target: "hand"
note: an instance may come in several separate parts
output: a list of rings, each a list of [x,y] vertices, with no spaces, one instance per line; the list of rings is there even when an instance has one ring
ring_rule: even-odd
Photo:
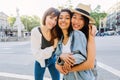
[[[63,53],[60,55],[60,59],[64,61],[67,65],[73,66],[75,62],[75,60],[72,55],[73,54],[67,53]]]
[[[70,65],[65,62],[63,66],[63,70],[67,72],[69,72],[71,69],[71,65]]]
[[[97,30],[96,26],[91,24],[89,24],[89,36],[95,37]]]
[[[55,65],[56,69],[61,73],[65,75],[66,73],[67,75],[68,71],[63,69],[63,66],[56,64]]]

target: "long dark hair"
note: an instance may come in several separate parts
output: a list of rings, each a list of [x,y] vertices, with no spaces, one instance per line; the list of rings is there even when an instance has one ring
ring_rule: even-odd
[[[72,24],[71,23],[71,19],[73,14],[72,13],[69,9],[65,8],[67,9],[63,9],[59,12],[61,13],[62,12],[67,12],[70,16],[70,25],[68,29],[68,35],[69,37],[72,30],[73,32]],[[63,33],[61,29],[58,24],[58,20],[57,21],[57,26],[56,27],[58,39],[60,40],[63,35]],[[59,19],[60,14],[59,13],[58,19]]]
[[[58,18],[59,12],[60,14],[59,10],[52,7],[48,9],[47,9],[44,14],[42,18],[42,24],[45,25],[47,24],[45,24],[46,18],[46,17],[50,15],[54,17],[56,17],[57,16]],[[57,38],[57,33],[55,28],[56,27],[52,28],[51,33],[51,40],[50,40],[53,45],[54,43],[54,39]]]
[[[83,28],[80,30],[85,34],[87,41],[89,37],[89,25],[88,27],[89,23],[89,18],[87,18],[87,17],[82,15],[82,16],[84,19],[85,24]]]

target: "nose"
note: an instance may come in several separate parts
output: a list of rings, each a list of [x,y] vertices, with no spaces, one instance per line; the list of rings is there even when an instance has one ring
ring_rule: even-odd
[[[76,19],[74,21],[76,24],[80,22],[78,21],[80,20]]]
[[[64,17],[61,21],[64,22],[65,22],[65,21]]]

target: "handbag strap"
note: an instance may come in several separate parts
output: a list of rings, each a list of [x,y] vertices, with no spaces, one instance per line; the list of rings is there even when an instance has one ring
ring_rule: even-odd
[[[77,72],[74,72],[75,78],[75,80],[79,80],[77,74]]]

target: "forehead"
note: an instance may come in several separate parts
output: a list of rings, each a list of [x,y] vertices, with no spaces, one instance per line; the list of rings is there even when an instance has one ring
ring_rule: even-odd
[[[71,15],[67,12],[62,12],[61,11],[60,16],[62,15],[69,16]]]
[[[82,17],[82,14],[78,13],[73,13],[73,16],[78,16]]]
[[[55,12],[52,12],[52,13],[47,16],[56,17],[59,15],[55,14]]]

